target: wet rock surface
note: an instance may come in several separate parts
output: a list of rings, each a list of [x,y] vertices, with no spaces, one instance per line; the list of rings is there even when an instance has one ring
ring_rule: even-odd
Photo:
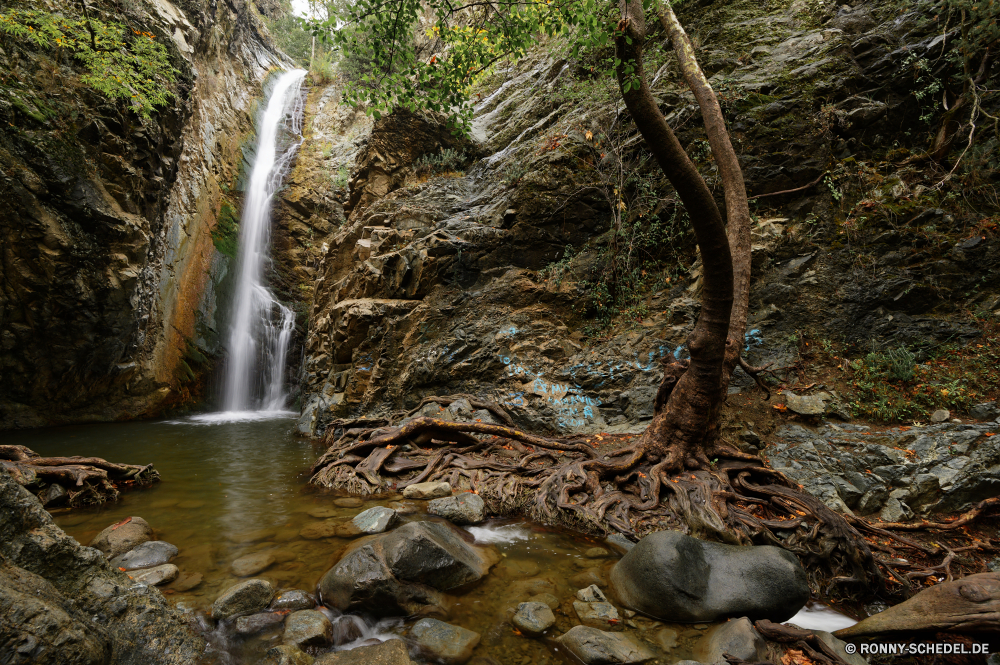
[[[661,531],[646,536],[611,569],[611,581],[614,592],[625,606],[661,620],[680,622],[712,621],[723,617],[744,615],[754,619],[768,619],[779,622],[789,619],[804,606],[810,594],[804,570],[796,557],[788,551],[772,546],[756,546],[740,547],[698,540],[674,531]]]
[[[705,663],[726,663],[725,655],[729,654],[748,662],[757,662],[766,660],[767,654],[767,643],[754,628],[751,622],[746,618],[739,618],[730,620],[716,627],[706,634],[702,641],[697,647],[695,652],[698,659]]]
[[[333,631],[333,626],[329,619],[321,612],[314,610],[301,610],[290,613],[285,620],[284,642],[289,645],[295,646],[301,649],[312,646],[322,646],[327,645],[332,641]]]
[[[462,525],[477,524],[483,521],[485,517],[485,503],[479,495],[471,492],[466,492],[456,496],[434,499],[428,503],[427,512],[447,519],[455,524]]]
[[[391,639],[379,644],[360,647],[347,651],[324,654],[317,658],[315,665],[409,665],[413,662],[410,658],[406,647],[402,640]]]
[[[655,654],[647,647],[632,637],[621,633],[612,633],[585,626],[575,626],[556,640],[586,665],[608,665],[615,664],[628,665],[645,663],[655,658]]]
[[[529,635],[540,635],[553,626],[555,622],[555,617],[549,605],[543,602],[526,602],[518,605],[512,618],[512,623],[520,630]]]
[[[470,659],[473,650],[480,640],[478,633],[431,618],[419,620],[411,629],[410,634],[419,648],[431,659],[449,665],[461,665]]]
[[[775,442],[762,453],[770,464],[836,511],[878,516],[885,521],[894,522],[934,513],[964,510],[974,503],[995,495],[1000,487],[1000,443],[994,435],[1000,431],[998,423],[972,424],[943,423],[924,427],[877,429],[856,425],[831,425],[815,430],[798,425],[786,425],[775,432]]]
[[[127,523],[108,526],[90,541],[89,546],[101,551],[109,559],[122,556],[146,542],[152,540],[153,534],[152,528],[143,518],[134,516],[129,518]]]
[[[369,509],[355,516],[352,521],[353,525],[357,528],[360,533],[369,534],[375,534],[383,532],[398,519],[396,511],[382,506],[378,506]]]
[[[341,610],[365,610],[381,616],[392,614],[420,614],[441,612],[446,600],[441,592],[474,582],[482,578],[499,557],[491,549],[469,544],[463,532],[448,523],[434,522],[417,522],[407,524],[388,533],[363,539],[354,544],[323,577],[319,585],[324,601]]]
[[[214,619],[221,620],[247,614],[251,614],[261,611],[269,605],[275,594],[274,589],[269,581],[258,579],[250,579],[232,586],[225,590],[212,604],[211,614]]]
[[[204,641],[191,630],[179,612],[171,608],[156,589],[133,583],[126,574],[110,566],[98,550],[82,547],[58,528],[36,498],[12,480],[6,472],[0,470],[0,605],[3,615],[12,621],[0,624],[0,650],[12,665],[116,662],[121,665],[181,665],[196,661],[204,649]]]
[[[178,547],[164,541],[147,541],[119,556],[112,558],[110,562],[112,566],[124,568],[126,571],[160,565],[168,563],[178,554]],[[125,525],[120,529],[130,526]]]

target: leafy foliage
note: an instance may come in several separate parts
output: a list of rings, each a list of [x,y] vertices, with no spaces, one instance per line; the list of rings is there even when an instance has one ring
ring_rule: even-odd
[[[438,154],[428,153],[423,155],[415,162],[415,169],[418,174],[433,174],[454,171],[467,159],[466,154],[462,151],[446,148],[442,148]]]
[[[443,0],[362,0],[340,7],[332,18],[310,22],[313,32],[363,63],[357,74],[357,84],[345,93],[345,101],[363,107],[377,119],[393,109],[424,110],[446,113],[454,126],[468,131],[472,113],[469,97],[472,85],[502,59],[520,57],[543,36],[568,38],[574,56],[586,49],[601,49],[612,44],[618,15],[613,4],[595,0],[541,1],[505,0],[456,4]],[[611,74],[620,63],[609,54],[595,64],[595,72]],[[625,91],[639,81],[626,78]],[[634,70],[626,63],[626,77],[630,77]],[[419,27],[430,23],[423,36]]]
[[[168,51],[151,33],[128,29],[118,23],[90,19],[89,26],[94,31],[92,36],[88,28],[88,21],[46,11],[10,9],[0,14],[0,32],[43,49],[69,49],[87,70],[81,80],[110,99],[125,101],[142,117],[149,118],[156,107],[165,105],[173,96],[170,87],[179,72],[171,66]]]

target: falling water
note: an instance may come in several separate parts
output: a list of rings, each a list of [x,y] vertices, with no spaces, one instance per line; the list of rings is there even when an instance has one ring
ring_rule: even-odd
[[[239,241],[239,261],[234,308],[228,347],[229,357],[224,389],[224,408],[230,412],[263,411],[281,411],[285,405],[283,378],[287,352],[294,324],[294,312],[277,301],[263,282],[265,264],[269,259],[270,237],[270,212],[274,196],[302,140],[301,131],[302,108],[300,90],[305,70],[295,70],[283,74],[278,78],[259,126],[256,159],[246,191]]]

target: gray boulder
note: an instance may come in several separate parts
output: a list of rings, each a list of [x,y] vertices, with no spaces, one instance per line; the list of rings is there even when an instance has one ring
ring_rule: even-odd
[[[458,525],[476,524],[482,522],[485,517],[485,505],[483,500],[478,494],[467,492],[454,496],[436,499],[429,502],[427,508],[428,513],[442,517]]]
[[[646,536],[611,569],[612,590],[625,606],[655,618],[672,622],[693,622],[712,621],[729,616],[743,616],[780,622],[788,619],[804,606],[810,594],[805,573],[797,558],[788,551],[772,546],[732,546],[704,541],[673,531],[661,531]]]
[[[452,489],[449,483],[442,481],[437,482],[427,482],[412,484],[403,489],[403,494],[404,498],[411,499],[432,499],[440,497],[446,497],[452,495]]]
[[[990,401],[974,405],[969,412],[970,416],[978,420],[985,421],[989,421],[996,420],[1000,415],[1000,410],[995,401]]]
[[[431,618],[425,618],[417,622],[410,631],[410,635],[420,649],[436,662],[440,662],[446,665],[460,665],[470,659],[473,650],[481,639],[478,633]]]
[[[283,590],[276,594],[269,607],[271,610],[280,611],[284,610],[293,611],[308,609],[314,609],[317,604],[317,600],[314,595],[304,591],[296,589],[291,589],[287,590]]]
[[[352,523],[360,533],[371,534],[383,533],[391,524],[397,520],[397,511],[381,506],[376,506],[360,513],[352,519]]]
[[[322,613],[316,610],[300,610],[289,614],[285,620],[285,629],[283,640],[286,645],[296,646],[301,649],[311,646],[324,646],[331,643],[333,634],[333,626],[329,619]]]
[[[549,605],[543,602],[526,602],[518,605],[512,618],[512,623],[522,632],[532,636],[540,635],[553,626],[555,622],[555,617]]]
[[[421,615],[442,613],[446,599],[440,592],[460,587],[480,580],[499,559],[494,548],[477,546],[468,541],[469,535],[448,522],[411,522],[390,532],[360,539],[347,548],[341,558],[322,578],[319,585],[324,603],[344,611],[363,610],[380,616],[404,614]]]
[[[767,655],[767,647],[766,642],[747,618],[732,619],[715,627],[706,634],[695,648],[695,656],[704,663],[726,663],[725,655],[729,654],[749,662],[757,662],[765,660]]]
[[[822,415],[826,410],[826,404],[834,398],[828,393],[822,392],[814,395],[800,396],[788,391],[784,391],[782,395],[784,397],[787,408],[795,413],[802,415]]]
[[[413,661],[409,657],[406,645],[400,639],[390,639],[379,644],[359,647],[346,651],[342,651],[323,654],[317,658],[314,665],[412,665]]]
[[[586,665],[633,665],[653,660],[656,656],[648,647],[629,635],[622,633],[612,633],[585,626],[576,626],[555,640]]]
[[[270,604],[275,592],[270,582],[260,579],[249,579],[232,586],[222,593],[212,605],[211,616],[217,620],[229,619],[236,616],[255,613],[264,609]]]
[[[141,517],[131,516],[127,520],[110,526],[106,528],[93,538],[89,545],[105,554],[106,558],[111,559],[127,553],[143,543],[152,540],[153,532],[149,524]]]
[[[146,541],[128,552],[111,559],[111,564],[116,567],[124,568],[126,571],[162,565],[172,560],[178,553],[178,547],[164,541]]]
[[[132,571],[130,575],[136,583],[144,584],[150,586],[157,586],[170,583],[178,577],[179,573],[178,567],[170,563],[143,569]]]
[[[581,623],[586,626],[603,629],[608,629],[615,628],[620,626],[620,616],[616,608],[611,604],[607,602],[589,602],[573,601],[574,610]]]

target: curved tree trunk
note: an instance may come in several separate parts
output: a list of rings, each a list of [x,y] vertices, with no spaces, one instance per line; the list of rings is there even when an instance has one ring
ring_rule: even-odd
[[[659,7],[660,24],[668,34],[685,80],[698,102],[711,149],[721,177],[725,195],[727,219],[727,233],[733,262],[734,298],[728,335],[730,343],[726,353],[725,370],[727,378],[732,375],[743,347],[748,310],[751,270],[751,221],[744,178],[716,95],[696,58],[691,42],[668,1]]]
[[[702,309],[694,330],[688,340],[691,362],[666,399],[665,408],[658,413],[644,435],[643,444],[646,449],[665,457],[668,466],[695,468],[707,466],[706,448],[716,440],[720,408],[726,392],[729,377],[723,370],[733,302],[733,263],[722,217],[707,185],[667,124],[650,91],[644,75],[642,49],[646,33],[645,19],[641,2],[620,0],[621,18],[616,35],[617,74],[624,101],[636,125],[661,168],[676,190],[691,219],[704,267]]]

